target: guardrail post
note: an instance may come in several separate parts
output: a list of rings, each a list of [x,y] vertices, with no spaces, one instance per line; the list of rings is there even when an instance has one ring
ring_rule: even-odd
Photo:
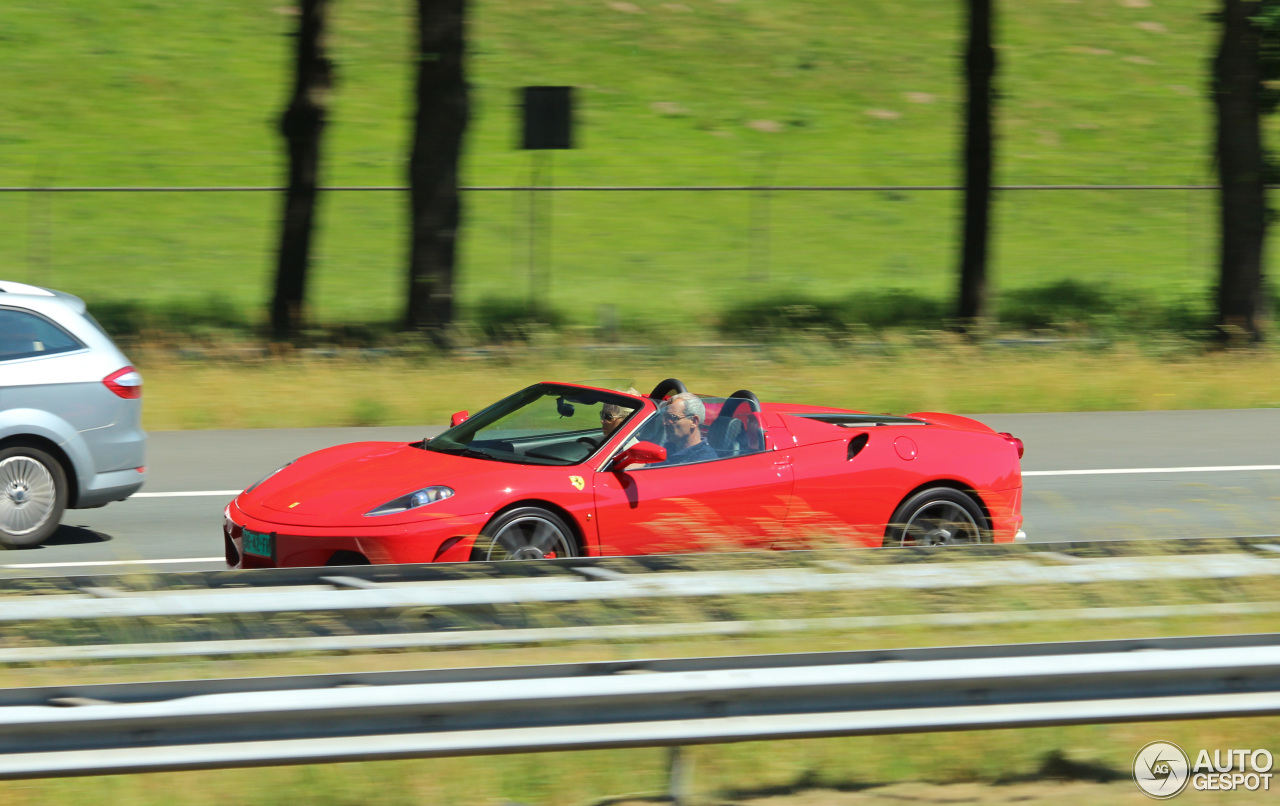
[[[668,795],[671,802],[676,806],[690,806],[693,774],[693,760],[687,756],[682,746],[672,746],[669,751],[669,774]]]

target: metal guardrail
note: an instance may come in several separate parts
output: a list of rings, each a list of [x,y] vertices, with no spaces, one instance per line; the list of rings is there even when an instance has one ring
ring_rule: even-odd
[[[1280,611],[1280,602],[1256,601],[1186,605],[1001,612],[962,612],[738,620],[680,623],[628,622],[631,602],[690,595],[720,613],[717,597],[896,587],[909,589],[1089,582],[1178,576],[1183,578],[1273,576],[1280,568],[1280,541],[1272,537],[1135,542],[1130,541],[958,547],[949,550],[921,549],[768,552],[764,553],[571,559],[530,563],[474,563],[139,574],[0,579],[0,624],[14,625],[14,644],[0,640],[0,664],[333,652],[508,646],[593,641],[644,641],[705,636],[740,636],[903,627],[971,626],[1041,622],[1153,619],[1262,614]],[[303,615],[304,634],[280,635],[238,625],[239,614],[289,611],[342,617],[343,634],[331,635],[322,624],[313,635]],[[528,608],[504,605],[586,601],[613,602],[609,623],[540,624]],[[229,616],[195,629],[168,629],[166,616]],[[47,619],[71,619],[80,625],[68,644],[51,637],[67,633],[42,626]],[[121,631],[120,618],[160,617],[159,623]]]
[[[1256,635],[706,658],[270,678],[118,684],[0,690],[0,779],[636,746],[666,746],[770,739],[1280,714],[1280,634]]]
[[[699,637],[751,636],[782,633],[838,631],[858,632],[889,627],[963,627],[1036,623],[1187,618],[1202,619],[1280,613],[1280,602],[1206,603],[1194,605],[939,613],[893,616],[869,616],[674,623],[647,623],[531,628],[447,629],[422,632],[211,640],[155,641],[143,643],[0,647],[0,664],[22,664],[67,661],[268,655],[308,652],[358,652],[403,649],[441,649],[591,642],[639,641]]]
[[[825,568],[742,571],[676,571],[628,574],[597,565],[573,566],[571,575],[489,578],[454,581],[379,583],[333,571],[316,579],[326,587],[220,588],[201,590],[138,591],[87,586],[78,594],[54,594],[6,598],[0,608],[0,622],[64,619],[102,619],[280,612],[322,612],[412,608],[676,598],[749,596],[886,589],[928,589],[1121,582],[1155,579],[1217,579],[1280,575],[1280,553],[1199,554],[1145,557],[1115,557],[1084,560],[1067,556],[1063,564],[1048,564],[1031,559],[1010,558],[986,562],[921,563],[897,565],[856,565],[839,561],[818,562]]]

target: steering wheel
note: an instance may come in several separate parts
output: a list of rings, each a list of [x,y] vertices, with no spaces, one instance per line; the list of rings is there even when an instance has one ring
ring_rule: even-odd
[[[673,378],[667,378],[657,384],[657,385],[649,395],[649,399],[662,400],[669,394],[676,393],[684,393],[688,391],[684,384],[680,380]]]

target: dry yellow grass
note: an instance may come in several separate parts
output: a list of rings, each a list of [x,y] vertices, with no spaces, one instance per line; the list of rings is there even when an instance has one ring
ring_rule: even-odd
[[[1273,350],[1207,353],[1180,345],[1122,345],[1096,349],[1041,347],[975,347],[946,341],[832,345],[818,340],[770,348],[725,347],[663,348],[641,352],[542,345],[516,347],[448,359],[436,357],[322,358],[300,354],[253,360],[183,360],[157,349],[134,350],[134,357],[146,380],[145,426],[150,430],[375,425],[444,424],[452,411],[478,409],[526,385],[543,380],[632,379],[644,392],[662,378],[676,376],[697,392],[722,395],[747,387],[766,400],[818,403],[877,412],[947,411],[958,413],[1246,408],[1280,406],[1280,356]]]

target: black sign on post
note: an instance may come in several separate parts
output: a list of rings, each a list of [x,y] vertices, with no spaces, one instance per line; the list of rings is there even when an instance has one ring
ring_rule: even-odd
[[[573,86],[527,86],[520,89],[523,124],[520,149],[543,153],[531,153],[531,170],[529,186],[529,307],[536,315],[549,296],[551,255],[551,222],[549,194],[539,192],[551,188],[551,150],[573,149]],[[539,271],[540,261],[544,267]],[[539,261],[540,250],[543,254]]]
[[[528,86],[521,89],[522,98],[523,124],[521,148],[527,150],[573,149],[573,86]]]

